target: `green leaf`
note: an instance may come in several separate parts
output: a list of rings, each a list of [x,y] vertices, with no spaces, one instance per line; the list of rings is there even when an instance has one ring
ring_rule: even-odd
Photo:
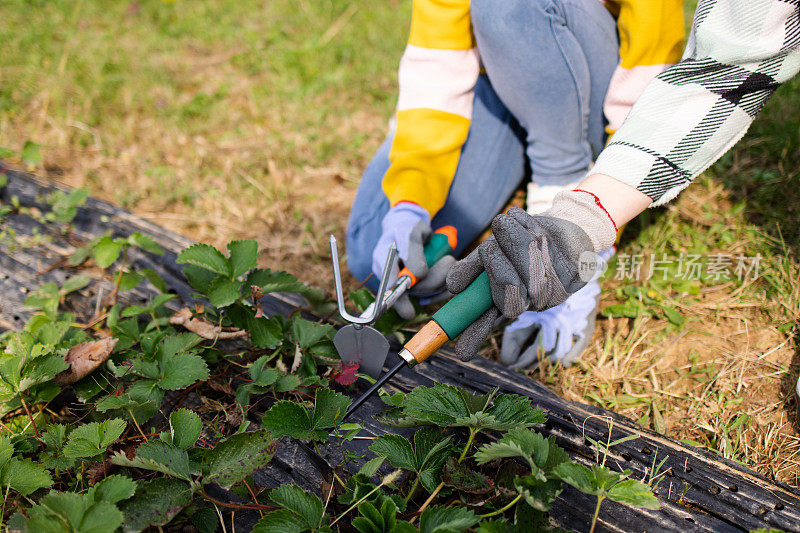
[[[162,255],[164,252],[163,248],[152,238],[139,232],[134,232],[129,236],[127,240],[130,245],[137,247],[143,250],[156,255]]]
[[[124,452],[118,451],[111,457],[111,462],[118,465],[160,472],[172,476],[191,482],[189,460],[187,452],[171,444],[158,440],[150,440],[140,445],[136,450],[136,454],[133,459],[128,459]]]
[[[254,269],[247,277],[245,283],[245,287],[258,286],[263,293],[276,292],[289,292],[301,294],[308,300],[313,303],[322,301],[324,298],[324,292],[319,289],[310,287],[299,281],[295,276],[283,271],[272,271],[268,269]]]
[[[179,390],[187,387],[197,381],[207,380],[210,374],[207,366],[204,360],[200,356],[185,352],[180,352],[168,358],[162,362],[161,368],[162,376],[158,381],[158,386],[166,390]]]
[[[255,286],[260,288],[263,293],[276,292],[302,292],[306,288],[304,284],[297,280],[295,276],[284,271],[272,271],[268,269],[256,269],[251,272],[246,279],[246,286]]]
[[[221,276],[209,270],[193,265],[185,265],[183,268],[183,272],[191,286],[199,292],[205,295],[209,290],[213,281]]]
[[[675,325],[679,326],[683,324],[685,320],[683,316],[677,311],[674,308],[663,305],[661,308],[668,321]]]
[[[271,459],[275,451],[275,441],[267,430],[236,434],[229,437],[217,445],[205,455],[208,472],[203,479],[204,483],[216,482],[222,487],[227,488],[243,479],[254,471],[266,465]]]
[[[383,497],[383,499],[378,498],[375,502],[365,501],[358,506],[360,516],[353,519],[352,526],[361,533],[395,533],[397,530],[397,517],[398,507],[394,500],[388,497]],[[380,504],[380,508],[375,507]]]
[[[290,485],[284,484],[272,490],[270,494],[270,499],[279,506],[289,511],[302,518],[309,529],[316,529],[321,526],[324,514],[324,508],[321,499],[312,493],[306,491],[295,485]]]
[[[648,486],[640,481],[631,479],[627,479],[616,484],[608,492],[608,498],[619,503],[630,506],[656,510],[660,509],[661,505],[658,499],[653,493]]]
[[[352,520],[351,525],[360,533],[382,533],[385,531],[391,531],[391,529],[387,529],[382,515],[374,505],[367,500],[358,506],[358,511],[361,516],[357,517]]]
[[[544,438],[541,434],[524,428],[516,428],[503,435],[498,441],[483,445],[475,454],[476,462],[480,465],[496,459],[512,457],[521,457],[528,461],[533,473],[538,476],[544,481],[544,471],[549,471],[557,465],[570,459],[560,447],[555,444],[555,437]]]
[[[27,139],[23,146],[20,157],[25,164],[29,166],[35,166],[40,164],[43,158],[40,149],[40,145]]]
[[[472,494],[485,494],[491,492],[494,488],[494,481],[488,477],[481,473],[471,469],[451,456],[447,458],[441,473],[442,482],[447,486],[455,488],[460,492]]]
[[[282,400],[274,404],[262,417],[262,427],[269,430],[277,437],[290,436],[294,438],[325,441],[329,432],[325,431],[318,432],[313,429],[309,411],[302,405],[293,401]]]
[[[259,317],[249,316],[247,319],[247,329],[250,333],[252,345],[261,348],[274,348],[283,342],[283,329],[277,317]]]
[[[151,481],[143,482],[137,487],[134,497],[125,502],[121,507],[123,513],[125,517],[125,532],[139,532],[150,526],[162,526],[168,523],[185,507],[191,502],[192,494],[190,487],[187,483],[171,478],[159,477]]]
[[[514,486],[518,492],[532,508],[538,511],[545,512],[549,511],[553,503],[563,489],[563,484],[560,479],[543,479],[534,475],[530,475],[524,477],[515,479]]]
[[[221,276],[213,281],[208,289],[207,294],[210,302],[213,306],[218,308],[225,307],[233,303],[239,299],[242,285],[242,281],[231,280]]]
[[[609,489],[622,480],[622,475],[600,466],[595,466],[591,469],[577,463],[565,462],[556,466],[553,471],[556,477],[569,484],[584,493],[592,495],[606,494]]]
[[[179,264],[187,264],[196,266],[227,277],[231,270],[229,261],[221,252],[211,245],[205,244],[195,244],[183,250],[178,254],[176,262]]]
[[[385,435],[375,438],[369,448],[377,455],[384,457],[396,468],[402,468],[416,472],[426,490],[433,493],[440,480],[440,475],[443,464],[451,452],[449,445],[452,437],[444,438],[443,434],[434,428],[424,428],[417,431],[414,436],[414,445],[407,439],[399,435]]]
[[[53,491],[41,499],[38,504],[29,510],[30,519],[22,519],[18,522],[24,522],[23,531],[41,533],[65,533],[69,532],[94,533],[113,533],[122,524],[123,516],[116,506],[111,503],[103,501],[95,502],[90,494],[82,494]]]
[[[273,385],[284,373],[277,369],[266,366],[270,359],[270,355],[264,355],[249,365],[249,374],[254,383],[251,384],[263,387],[267,387]]]
[[[125,420],[114,418],[99,423],[94,422],[80,426],[74,430],[69,434],[68,441],[64,448],[64,455],[71,458],[93,457],[98,455],[119,438],[126,426]]]
[[[179,409],[170,413],[170,430],[172,438],[172,444],[182,449],[187,449],[194,445],[200,436],[202,431],[202,422],[199,416],[194,412],[188,409]]]
[[[275,437],[289,436],[300,439],[326,441],[330,429],[334,427],[340,422],[351,402],[349,398],[339,393],[326,389],[318,389],[313,410],[298,403],[283,400],[276,403],[265,413],[262,419],[262,426],[272,432]]]
[[[11,439],[8,437],[0,437],[0,467],[6,464],[11,458],[14,452],[14,448]]]
[[[476,533],[515,533],[518,531],[509,522],[503,519],[494,519],[492,520],[486,520],[481,522],[476,529]]]
[[[104,269],[107,268],[119,258],[122,248],[122,244],[108,236],[105,236],[95,245],[92,254],[95,261],[99,267]]]
[[[62,191],[55,191],[48,196],[47,201],[52,207],[52,211],[48,214],[55,222],[70,223],[77,214],[77,207],[83,205],[88,195],[88,190],[80,188],[71,190],[68,194]]]
[[[475,525],[480,521],[480,517],[471,510],[463,507],[449,507],[431,506],[424,511],[420,517],[420,533],[440,533],[463,532]]]
[[[293,336],[295,340],[301,349],[307,349],[321,340],[332,336],[335,331],[331,325],[313,322],[297,317],[292,320],[291,329]]]
[[[231,278],[237,278],[257,266],[258,250],[256,241],[252,240],[240,240],[230,242],[227,246],[229,253],[229,260],[231,267],[230,274]]]
[[[386,459],[396,468],[402,468],[413,471],[417,470],[416,458],[410,441],[406,438],[400,435],[389,434],[376,437],[368,448],[378,456]]]
[[[314,409],[311,415],[311,420],[314,428],[332,428],[338,425],[352,402],[352,400],[346,396],[328,389],[319,389],[316,396]]]
[[[4,490],[7,486],[25,496],[41,488],[47,488],[52,486],[53,482],[52,478],[43,465],[39,464],[27,459],[10,458],[0,468],[0,485]]]
[[[111,475],[99,482],[93,487],[94,497],[95,501],[103,501],[111,503],[116,503],[132,497],[135,492],[136,484],[133,480],[125,476],[119,475]]]
[[[382,456],[378,456],[368,461],[359,469],[358,474],[362,474],[368,477],[372,477],[375,474],[386,459]]]
[[[485,429],[502,431],[517,427],[525,427],[543,423],[546,419],[542,410],[533,408],[529,398],[517,395],[495,395],[495,390],[486,395],[473,395],[463,389],[438,383],[431,387],[417,387],[407,395],[402,415],[423,422],[445,427],[470,427],[481,430]]]
[[[603,491],[597,486],[596,481],[591,469],[581,464],[569,462],[565,462],[557,466],[554,470],[554,472],[558,478],[574,487],[585,494],[595,495],[599,494]]]
[[[140,274],[145,278],[160,292],[164,293],[168,291],[166,284],[164,280],[155,270],[148,268],[139,271]]]
[[[636,301],[630,301],[630,300],[623,303],[610,305],[604,308],[601,312],[602,316],[607,317],[619,317],[636,318],[641,314],[643,310],[641,305]]]
[[[294,374],[287,374],[279,377],[276,381],[274,385],[274,390],[277,392],[287,392],[295,389],[300,386],[301,382],[300,378]]]
[[[133,272],[122,271],[119,275],[119,291],[125,291],[130,290],[136,287],[144,278],[143,276],[137,273]]]
[[[88,509],[76,530],[87,533],[115,533],[122,524],[124,518],[122,513],[114,504],[107,502],[97,502]]]
[[[62,284],[61,288],[60,293],[65,295],[75,291],[83,288],[89,284],[91,280],[88,276],[84,275],[78,275],[72,277],[68,279]]]
[[[204,509],[200,509],[193,513],[191,517],[192,525],[201,533],[216,533],[219,525],[219,518],[215,511],[211,508],[206,508]]]
[[[309,530],[306,520],[302,517],[288,510],[282,509],[267,514],[257,522],[251,533],[302,533]]]

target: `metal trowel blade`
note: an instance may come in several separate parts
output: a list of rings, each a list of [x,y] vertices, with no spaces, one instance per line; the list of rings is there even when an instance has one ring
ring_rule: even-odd
[[[368,326],[357,326],[352,324],[343,327],[335,334],[333,342],[342,360],[348,363],[358,363],[361,371],[376,379],[380,376],[385,361],[389,350],[389,343],[383,335],[373,328]]]

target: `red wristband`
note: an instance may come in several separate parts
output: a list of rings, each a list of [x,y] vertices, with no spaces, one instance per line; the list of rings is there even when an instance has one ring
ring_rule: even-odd
[[[605,212],[609,219],[611,221],[615,231],[618,231],[618,228],[615,222],[604,206],[602,204],[599,198],[594,194],[588,191],[580,189],[574,189],[575,192],[581,192],[591,195],[594,200],[597,206],[601,208]]]

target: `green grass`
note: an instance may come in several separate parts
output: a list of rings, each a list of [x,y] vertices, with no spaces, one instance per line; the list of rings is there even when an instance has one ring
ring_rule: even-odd
[[[406,37],[409,3],[387,3],[380,9],[370,2],[330,1],[225,1],[192,3],[151,0],[132,2],[76,1],[3,1],[4,22],[0,28],[0,39],[5,44],[0,66],[4,74],[0,90],[0,145],[19,150],[24,139],[14,137],[8,125],[31,113],[28,134],[35,139],[47,128],[43,116],[56,123],[79,121],[89,128],[69,130],[69,142],[88,147],[95,141],[89,129],[101,129],[99,136],[116,135],[115,130],[131,128],[124,120],[131,116],[156,120],[159,127],[173,126],[188,134],[211,135],[221,139],[246,140],[255,120],[270,129],[266,138],[249,138],[248,142],[260,141],[285,164],[309,164],[345,152],[348,160],[364,158],[357,150],[363,141],[356,136],[345,139],[335,134],[336,124],[357,110],[374,109],[388,117],[394,104],[395,68],[399,52]],[[293,141],[286,131],[299,132],[305,139]]]

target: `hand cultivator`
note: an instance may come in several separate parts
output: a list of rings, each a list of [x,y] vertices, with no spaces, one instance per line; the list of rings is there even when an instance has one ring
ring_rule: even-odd
[[[372,377],[378,377],[388,354],[389,346],[385,338],[371,326],[401,295],[416,283],[414,276],[405,268],[390,289],[386,290],[387,276],[396,255],[396,249],[392,248],[383,270],[383,275],[375,302],[358,317],[349,314],[345,308],[338,259],[338,251],[335,238],[331,236],[331,249],[338,306],[340,315],[351,324],[340,329],[334,338],[334,343],[343,361],[356,362]],[[405,345],[399,353],[400,360],[360,397],[353,402],[343,419],[348,418],[370,397],[405,366],[413,366],[424,361],[448,341],[454,339],[493,305],[488,276],[484,271],[466,289],[455,296],[434,314],[431,320],[413,337]],[[448,227],[436,231],[425,248],[426,263],[430,266],[453,250],[455,246],[455,230]]]

